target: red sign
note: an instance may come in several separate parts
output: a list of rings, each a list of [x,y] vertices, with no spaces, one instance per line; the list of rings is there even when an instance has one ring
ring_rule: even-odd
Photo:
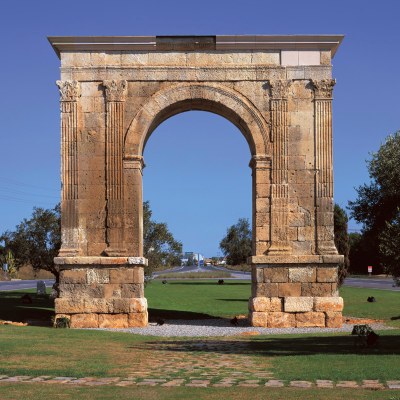
[[[372,269],[373,267],[372,266],[368,266],[368,273],[372,273]]]

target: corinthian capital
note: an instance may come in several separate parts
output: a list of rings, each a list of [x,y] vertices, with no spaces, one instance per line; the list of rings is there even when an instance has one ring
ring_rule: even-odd
[[[325,79],[323,80],[312,80],[311,82],[313,86],[314,90],[314,94],[316,99],[331,99],[332,97],[333,88],[336,82],[336,80],[332,79]]]
[[[74,80],[70,81],[69,80],[65,81],[63,81],[57,80],[56,83],[59,89],[59,90],[61,97],[61,101],[77,101],[77,100],[80,96],[80,86],[79,82]]]
[[[269,83],[271,90],[271,94],[273,99],[287,99],[291,82],[291,80],[271,80],[273,81],[269,81]]]
[[[103,85],[105,88],[105,92],[107,101],[125,101],[125,99],[127,91],[127,81],[125,80],[115,81],[117,80],[105,80],[107,81],[103,81]]]

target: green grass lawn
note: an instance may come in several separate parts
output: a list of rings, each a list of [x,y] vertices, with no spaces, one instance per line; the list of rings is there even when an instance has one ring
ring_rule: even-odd
[[[225,388],[199,388],[181,387],[177,388],[155,387],[116,387],[112,386],[92,387],[74,387],[63,385],[25,384],[0,384],[0,396],[1,400],[32,399],[47,399],[112,400],[116,399],[123,400],[139,399],[144,400],[195,400],[199,399],[216,400],[226,399],[239,400],[250,398],[254,400],[334,400],[341,399],[364,400],[396,400],[400,398],[400,390],[382,391],[376,391],[356,389],[309,389],[281,388],[275,389],[239,387]]]
[[[309,380],[320,379],[360,381],[366,379],[397,380],[400,376],[400,330],[382,331],[379,347],[372,349],[360,349],[354,346],[353,337],[348,334],[316,334],[239,337],[220,339],[213,338],[205,340],[223,344],[225,350],[218,352],[218,346],[211,351],[195,348],[203,339],[170,339],[150,337],[121,333],[85,330],[67,330],[30,326],[26,327],[0,326],[0,374],[12,375],[93,376],[101,377],[112,376],[126,377],[139,365],[148,361],[161,346],[169,346],[166,355],[193,358],[210,357],[205,365],[214,365],[216,356],[243,357],[246,366],[246,360],[272,372],[275,378],[286,380]],[[218,285],[216,280],[204,281],[172,281],[165,285],[158,281],[153,281],[145,290],[151,313],[169,317],[198,318],[223,317],[247,313],[247,301],[250,294],[250,283],[245,281],[226,281],[224,285]],[[398,326],[400,292],[342,287],[341,294],[345,300],[345,315],[381,319]],[[19,302],[23,292],[0,292],[0,319],[22,320],[35,319],[43,322],[50,321],[53,310],[52,301],[32,295],[34,304],[28,305]],[[180,398],[196,398],[205,392],[210,399],[217,398],[221,391],[209,387],[206,392],[184,387],[175,389],[145,388],[146,394],[153,393],[154,398]],[[25,387],[54,394],[54,389],[43,389],[41,385],[11,385],[20,394],[7,397],[3,396],[5,384],[0,384],[0,398],[24,398]],[[88,398],[86,393],[96,393],[100,388],[74,388],[64,385],[58,387],[61,392],[79,394],[80,398]],[[103,398],[109,398],[107,393],[119,393],[122,400],[127,393],[140,392],[140,388],[102,388]],[[342,394],[350,398],[391,398],[387,397],[368,397],[367,391],[353,390]],[[229,398],[241,398],[249,388],[233,388]],[[315,398],[315,391],[302,391],[304,398]],[[254,390],[254,398],[261,398],[263,391]],[[368,296],[376,297],[377,303],[366,302]],[[322,390],[326,399],[339,397],[329,397],[330,390]],[[268,389],[272,399],[282,397],[273,397],[274,390]]]
[[[356,389],[306,389],[284,388],[286,389],[236,387],[228,388],[198,388],[182,387],[176,388],[154,387],[109,387],[105,386],[99,387],[74,387],[63,385],[23,384],[18,385],[8,384],[0,384],[0,398],[4,400],[27,399],[68,399],[91,400],[95,399],[106,400],[130,400],[134,399],[149,400],[195,400],[199,399],[216,400],[226,399],[239,400],[250,398],[254,400],[334,400],[341,399],[364,400],[396,400],[400,398],[400,391],[396,390],[386,391],[376,391]]]

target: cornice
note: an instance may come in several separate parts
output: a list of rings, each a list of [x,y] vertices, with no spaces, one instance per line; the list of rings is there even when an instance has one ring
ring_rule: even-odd
[[[216,36],[49,36],[48,40],[59,57],[61,52],[104,51],[174,51],[193,52],[214,50],[219,51],[228,51],[253,50],[257,51],[280,50],[321,50],[330,51],[332,59],[345,35],[218,35]]]

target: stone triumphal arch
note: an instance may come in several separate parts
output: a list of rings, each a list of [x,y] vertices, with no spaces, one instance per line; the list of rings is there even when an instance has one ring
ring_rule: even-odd
[[[251,154],[253,198],[253,255],[248,259],[252,266],[252,293],[249,302],[249,315],[252,326],[284,327],[303,326],[337,327],[341,325],[343,302],[337,291],[338,266],[343,260],[335,248],[333,226],[332,115],[331,107],[333,86],[331,61],[343,37],[331,36],[220,36],[126,37],[54,37],[48,38],[61,61],[61,80],[57,82],[61,96],[62,213],[62,246],[55,262],[60,271],[60,296],[56,301],[56,315],[70,318],[72,327],[114,327],[145,326],[148,320],[147,303],[144,294],[144,271],[147,261],[143,256],[142,176],[144,147],[153,130],[165,119],[187,110],[204,110],[219,114],[237,126],[247,140]]]

